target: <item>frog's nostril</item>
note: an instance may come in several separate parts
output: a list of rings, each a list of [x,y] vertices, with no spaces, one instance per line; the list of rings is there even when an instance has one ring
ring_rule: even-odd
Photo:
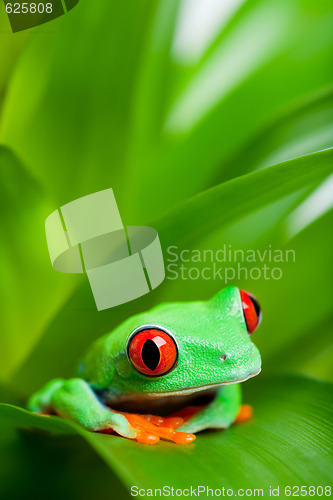
[[[227,355],[226,354],[222,354],[220,357],[221,361],[225,361],[227,357]]]

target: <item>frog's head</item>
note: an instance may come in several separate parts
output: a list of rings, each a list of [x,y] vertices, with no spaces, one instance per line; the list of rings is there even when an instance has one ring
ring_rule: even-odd
[[[258,303],[253,296],[234,287],[224,289],[207,302],[175,303],[164,304],[144,313],[133,317],[126,321],[113,332],[98,341],[85,359],[81,373],[96,389],[107,389],[120,396],[141,394],[153,396],[162,395],[182,395],[221,385],[240,382],[259,374],[261,367],[261,359],[259,351],[252,342],[250,335],[260,323],[261,315]]]

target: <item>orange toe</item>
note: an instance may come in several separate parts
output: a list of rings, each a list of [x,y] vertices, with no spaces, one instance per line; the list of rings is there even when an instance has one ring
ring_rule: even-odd
[[[251,419],[253,415],[253,407],[250,405],[245,404],[240,406],[239,412],[235,420],[235,423],[242,423],[247,421]]]
[[[139,442],[147,444],[156,444],[159,440],[161,438],[172,441],[178,444],[187,444],[192,442],[197,438],[194,434],[176,431],[176,428],[184,422],[181,418],[169,417],[164,418],[152,415],[143,415],[127,413],[123,413],[123,414],[130,424],[136,431],[136,435],[135,439]]]
[[[157,426],[162,427],[169,427],[173,429],[177,429],[179,426],[183,424],[184,420],[183,418],[179,417],[163,417],[152,415],[142,415],[142,417],[146,419],[149,422]]]
[[[144,444],[155,444],[160,440],[159,436],[153,435],[155,434],[150,434],[146,432],[142,431],[138,431],[136,438],[137,441]]]

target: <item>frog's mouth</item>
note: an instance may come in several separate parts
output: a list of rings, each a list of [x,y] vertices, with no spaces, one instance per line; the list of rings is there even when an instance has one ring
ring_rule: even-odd
[[[196,387],[189,388],[185,389],[180,389],[180,390],[161,393],[149,393],[150,396],[162,397],[174,395],[178,396],[192,394],[200,391],[212,389],[220,387],[224,385],[228,385],[245,382],[247,380],[259,374],[261,370],[261,368],[254,373],[252,373],[241,379],[235,381],[218,383],[212,384],[208,384]]]
[[[250,378],[260,374],[261,368],[258,371],[242,379],[231,382],[223,383],[211,384],[168,392],[124,395],[105,395],[104,402],[115,410],[133,413],[152,414],[163,416],[172,414],[188,406],[203,406],[209,404],[215,397],[218,391],[221,386],[244,382]]]

